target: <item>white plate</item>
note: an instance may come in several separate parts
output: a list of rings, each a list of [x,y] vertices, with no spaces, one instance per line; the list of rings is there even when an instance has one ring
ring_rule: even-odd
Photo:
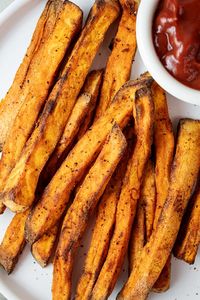
[[[18,66],[22,59],[29,42],[36,23],[41,12],[46,2],[42,0],[17,0],[6,9],[0,16],[0,99],[4,96],[12,81]],[[30,253],[29,247],[27,246],[21,257],[13,273],[9,276],[0,268],[0,293],[4,294],[8,300],[51,300],[51,289],[52,269],[51,265],[43,269],[35,262]],[[154,300],[158,299],[167,300],[177,300],[200,299],[200,272],[199,268],[200,262],[200,256],[199,254],[195,265],[190,266],[180,261],[173,259],[172,268],[172,281],[170,290],[166,293],[158,295],[152,294],[149,299]],[[168,98],[170,114],[174,124],[176,126],[179,119],[183,117],[199,118],[200,114],[200,107],[184,103],[170,96]],[[80,273],[83,259],[87,248],[87,241],[89,237],[89,232],[83,239],[85,242],[78,254],[74,274],[73,283],[75,284]],[[95,67],[102,67],[105,63],[105,58],[109,51],[108,46],[112,31],[111,29],[107,35],[103,48],[100,49],[101,55],[97,55],[95,62]],[[132,78],[136,78],[141,72],[146,71],[138,53],[135,62],[133,65]],[[3,237],[4,232],[12,217],[11,212],[6,212],[0,218],[0,235]],[[93,2],[92,0],[75,0],[74,2],[82,8],[86,16]],[[126,272],[123,270],[119,281],[113,293],[109,299],[114,299],[122,284],[126,277]]]

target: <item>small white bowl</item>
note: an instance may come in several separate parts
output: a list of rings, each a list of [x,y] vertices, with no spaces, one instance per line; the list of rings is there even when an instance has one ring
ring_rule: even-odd
[[[153,77],[162,88],[172,95],[181,100],[193,104],[200,105],[200,91],[190,88],[184,85],[174,78],[165,68],[160,61],[155,50],[153,42],[152,30],[154,15],[159,2],[159,0],[141,0],[137,17],[137,22],[136,27],[138,48],[144,63],[146,67]]]

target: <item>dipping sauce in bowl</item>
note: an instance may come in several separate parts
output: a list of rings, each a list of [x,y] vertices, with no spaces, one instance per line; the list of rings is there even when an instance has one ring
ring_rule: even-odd
[[[196,90],[200,90],[200,0],[160,0],[154,19],[153,26],[153,40],[156,51],[162,63],[169,73],[182,83]]]

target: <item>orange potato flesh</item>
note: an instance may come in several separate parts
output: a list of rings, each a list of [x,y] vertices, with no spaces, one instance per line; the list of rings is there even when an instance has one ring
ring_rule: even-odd
[[[117,124],[115,124],[98,157],[94,164],[89,171],[65,217],[63,223],[59,241],[54,261],[54,265],[52,289],[52,299],[64,300],[71,298],[72,270],[73,269],[74,257],[81,238],[87,226],[88,220],[93,212],[111,177],[116,167],[123,155],[127,145],[126,140]]]
[[[38,125],[33,132],[27,143],[22,155],[11,172],[7,181],[1,197],[5,205],[9,207],[12,211],[21,211],[31,206],[35,197],[35,192],[39,176],[45,164],[49,158],[61,136],[67,121],[82,87],[95,56],[100,46],[109,27],[119,15],[119,4],[114,0],[96,0],[85,26],[76,44],[66,65],[64,73],[54,87],[47,101],[39,121]],[[72,10],[70,10],[70,16],[72,16]]]
[[[21,213],[17,214],[14,216],[5,233],[3,240],[0,245],[0,263],[9,275],[12,272],[25,245],[25,236],[24,234],[25,224],[29,211],[28,211]]]
[[[150,156],[153,130],[153,102],[148,88],[141,88],[136,94],[135,104],[133,107],[135,122],[135,127],[137,138],[135,147],[127,169],[121,192],[117,207],[115,228],[110,244],[107,256],[100,273],[93,290],[91,298],[93,300],[107,299],[114,287],[124,260],[125,254],[128,247],[132,224],[134,220],[138,199],[140,195],[140,191],[141,183],[145,166]]]
[[[56,225],[47,233],[42,236],[38,241],[33,244],[31,250],[32,254],[35,259],[41,266],[42,267],[46,267],[52,255],[53,251],[55,247],[55,243],[56,241],[59,228],[59,227],[60,226]]]
[[[184,212],[193,189],[193,187],[196,182],[200,165],[200,121],[186,119],[181,121],[180,124],[175,158],[173,163],[172,170],[170,177],[170,184],[167,199],[164,206],[157,226],[154,230],[149,241],[143,249],[136,266],[130,275],[128,280],[116,299],[120,300],[123,299],[139,300],[143,300],[147,298],[148,294],[151,290],[159,276],[170,254],[176,239]]]

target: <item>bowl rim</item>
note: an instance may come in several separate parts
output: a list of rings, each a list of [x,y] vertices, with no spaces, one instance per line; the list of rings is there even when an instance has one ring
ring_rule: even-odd
[[[156,52],[153,41],[152,31],[152,27],[153,19],[159,0],[150,1],[148,0],[141,0],[137,16],[136,27],[136,33],[138,48],[143,61],[146,67],[152,76],[158,84],[170,94],[182,101],[196,105],[200,105],[200,91],[191,88],[186,86],[173,77],[165,68],[162,64]]]

